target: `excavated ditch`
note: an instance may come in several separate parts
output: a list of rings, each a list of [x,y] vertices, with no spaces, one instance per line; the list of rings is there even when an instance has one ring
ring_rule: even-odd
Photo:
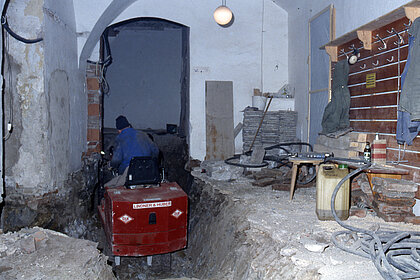
[[[146,257],[121,259],[121,265],[112,268],[117,279],[285,279],[320,279],[324,280],[341,279],[382,279],[371,261],[342,251],[334,246],[330,240],[331,234],[342,229],[335,221],[318,221],[315,212],[315,188],[298,188],[292,201],[289,201],[289,191],[275,191],[268,187],[254,187],[250,179],[242,176],[242,170],[235,167],[225,167],[222,162],[218,163],[224,172],[218,174],[215,168],[211,172],[202,172],[203,165],[191,172],[192,177],[188,178],[189,214],[188,245],[186,249],[170,254],[154,256],[151,268],[147,266]],[[78,220],[68,225],[65,232],[74,237],[88,239],[99,243],[99,248],[103,247],[104,234],[95,214],[92,218],[82,221]],[[370,213],[366,218],[350,217],[347,223],[362,228],[379,228],[418,231],[418,226],[401,223],[387,223]],[[2,271],[10,267],[0,267],[0,280]],[[9,263],[13,263],[12,257],[8,256]],[[81,276],[73,279],[86,279]]]

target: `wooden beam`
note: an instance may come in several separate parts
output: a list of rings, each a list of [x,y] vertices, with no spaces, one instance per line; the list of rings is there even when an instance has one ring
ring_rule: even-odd
[[[404,7],[405,14],[406,16],[409,20],[413,21],[418,17],[420,16],[420,7],[411,7],[407,6],[409,7]]]
[[[325,46],[325,49],[327,53],[330,57],[332,62],[337,62],[338,60],[337,46]]]
[[[357,30],[357,35],[360,41],[361,39],[362,43],[363,41],[364,49],[369,50],[373,49],[372,48],[372,31],[370,30]]]

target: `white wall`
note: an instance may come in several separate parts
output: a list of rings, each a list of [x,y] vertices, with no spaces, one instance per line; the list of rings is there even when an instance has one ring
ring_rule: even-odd
[[[44,15],[45,77],[45,88],[47,97],[48,125],[48,138],[50,145],[49,161],[51,165],[53,185],[62,185],[62,182],[68,178],[68,174],[81,168],[81,157],[86,147],[87,98],[82,89],[84,79],[78,76],[77,65],[77,40],[75,26],[75,19],[72,0],[59,1],[51,0],[44,0]]]
[[[393,10],[411,1],[405,0],[395,0],[391,1],[375,0],[371,0],[367,1],[363,0],[345,1],[339,0],[319,0],[315,1],[305,0],[296,1],[280,0],[275,1],[289,12],[289,82],[295,90],[295,110],[299,112],[298,122],[297,137],[304,141],[307,141],[307,124],[308,102],[308,65],[309,45],[308,24],[310,19],[329,5],[333,4],[336,9],[336,38],[337,38]]]
[[[250,104],[254,88],[261,88],[265,91],[277,91],[287,80],[288,56],[287,33],[287,13],[269,0],[251,1],[232,0],[227,3],[235,15],[235,22],[228,28],[222,28],[213,21],[213,12],[220,3],[203,0],[187,1],[157,0],[155,1],[137,1],[126,9],[113,23],[118,22],[131,18],[140,17],[155,17],[170,20],[190,27],[190,133],[189,138],[191,156],[198,159],[204,159],[205,153],[205,80],[227,80],[233,81],[234,91],[234,119],[235,125],[243,119],[242,110]],[[111,1],[107,0],[75,0],[76,28],[79,35],[78,44],[80,53],[86,39],[100,15]],[[241,139],[239,135],[236,139],[236,153],[241,151]],[[98,56],[95,52],[91,58],[96,60]],[[263,16],[263,3],[266,11]]]

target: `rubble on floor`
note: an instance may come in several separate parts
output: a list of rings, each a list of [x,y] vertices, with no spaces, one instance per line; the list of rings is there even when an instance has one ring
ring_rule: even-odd
[[[188,271],[188,275],[203,279],[321,279],[382,279],[372,262],[368,259],[347,253],[335,247],[331,241],[331,234],[343,228],[334,221],[321,221],[317,219],[315,212],[316,195],[315,188],[297,188],[293,201],[289,201],[289,193],[285,191],[276,191],[268,187],[255,187],[251,185],[252,180],[243,176],[235,180],[225,181],[215,180],[198,168],[191,173],[195,177],[191,197],[191,214],[188,247],[185,253],[190,262],[184,262],[184,271]],[[389,223],[377,217],[374,212],[368,212],[366,218],[351,217],[345,222],[354,226],[370,229],[386,229],[420,231],[420,226],[403,223]]]
[[[96,249],[97,244],[91,241],[72,238],[57,232],[37,227],[23,229],[17,232],[11,232],[0,234],[0,279],[26,279],[30,280],[41,279],[53,279],[62,280],[69,279],[91,280],[95,279],[102,280],[115,279],[111,267],[107,263],[107,258]]]

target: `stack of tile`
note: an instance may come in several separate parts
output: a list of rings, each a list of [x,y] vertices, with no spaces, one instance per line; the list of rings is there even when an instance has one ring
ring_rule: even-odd
[[[247,109],[244,111],[243,128],[242,132],[243,140],[243,147],[244,151],[248,151],[253,141],[262,117],[263,115],[263,111],[257,110]],[[262,146],[262,130],[260,129],[258,134],[255,139],[254,146]]]
[[[298,114],[294,111],[278,111],[278,113],[280,120],[280,126],[278,132],[278,137],[277,141],[280,142],[291,142],[296,140],[296,130]]]
[[[378,216],[389,222],[400,222],[404,221],[409,217],[414,216],[412,207],[415,205],[415,193],[417,192],[418,188],[417,184],[406,180],[402,180],[387,178],[374,177],[372,180],[373,190],[373,196],[374,198],[372,204],[374,209]]]
[[[254,142],[254,146],[261,146],[265,147],[281,143],[292,142],[296,141],[297,112],[293,111],[268,111],[265,116],[259,132]],[[256,111],[252,109],[247,109],[244,111],[243,130],[243,148],[246,152],[250,147],[257,131],[259,125],[263,116],[263,111]]]

